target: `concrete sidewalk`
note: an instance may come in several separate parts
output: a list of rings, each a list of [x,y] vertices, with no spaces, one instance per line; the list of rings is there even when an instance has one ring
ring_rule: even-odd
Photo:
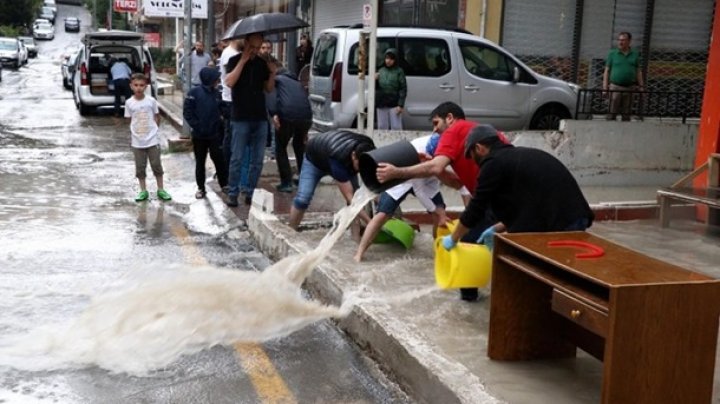
[[[487,359],[489,290],[482,290],[483,299],[475,303],[461,302],[457,290],[442,290],[434,286],[433,240],[427,227],[422,225],[413,247],[407,251],[397,244],[371,245],[363,263],[357,264],[351,258],[357,245],[348,232],[305,283],[313,298],[337,305],[349,294],[359,294],[364,298],[347,318],[338,321],[338,325],[417,401],[427,403],[545,403],[562,404],[599,402],[602,380],[602,363],[579,350],[575,359],[516,362],[498,362]],[[717,264],[720,253],[720,229],[707,227],[690,220],[676,220],[666,229],[660,228],[656,220],[654,202],[655,188],[597,188],[582,188],[600,219],[591,227],[591,232],[648,255],[714,277],[720,277],[720,269]],[[254,198],[252,208],[240,207],[234,211],[248,222],[248,229],[265,255],[277,260],[292,254],[304,253],[315,248],[327,231],[327,227],[319,226],[330,222],[334,212],[344,205],[335,186],[321,186],[313,202],[313,212],[307,215],[308,228],[298,233],[284,225],[292,196],[274,191],[272,175],[265,175]],[[171,96],[158,96],[161,108],[168,119],[181,116],[181,97],[177,91]],[[720,401],[720,383],[716,370],[714,402]],[[459,206],[451,196],[450,206]]]

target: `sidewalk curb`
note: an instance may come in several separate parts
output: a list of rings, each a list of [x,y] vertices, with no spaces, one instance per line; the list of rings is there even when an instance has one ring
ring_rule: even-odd
[[[373,357],[380,367],[404,389],[416,401],[426,403],[502,403],[487,392],[482,382],[463,365],[449,360],[437,351],[435,346],[428,343],[420,331],[405,322],[401,326],[386,319],[387,315],[371,305],[361,303],[355,306],[351,314],[337,322],[338,327],[345,331],[354,342]],[[281,222],[275,215],[263,212],[253,205],[248,216],[248,229],[262,253],[277,261],[289,255],[309,252],[313,247],[295,242],[292,238],[294,231]],[[344,290],[337,272],[344,270],[326,261],[320,264],[305,281],[304,286],[317,300],[340,306]]]
[[[158,100],[158,107],[161,115],[163,115],[171,124],[178,134],[182,134],[183,128],[183,118],[172,112],[165,104],[165,103]],[[170,153],[183,152],[191,152],[193,149],[192,143],[190,138],[183,138],[179,137],[172,139],[168,138],[168,148]]]

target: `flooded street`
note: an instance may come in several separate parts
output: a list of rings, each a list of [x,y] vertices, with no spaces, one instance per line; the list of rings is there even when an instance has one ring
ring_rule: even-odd
[[[71,92],[63,89],[60,71],[61,58],[76,49],[90,19],[85,9],[60,4],[55,40],[39,42],[39,55],[18,70],[4,68],[0,91],[0,296],[0,353],[20,342],[35,342],[37,329],[61,330],[87,310],[94,298],[140,279],[177,274],[194,266],[209,265],[235,271],[260,271],[272,263],[254,247],[244,225],[213,191],[203,200],[195,200],[194,162],[190,153],[162,154],[166,188],[174,198],[169,203],[157,200],[154,181],[149,179],[150,201],[137,204],[133,199],[137,191],[127,123],[104,110],[82,118],[74,106]],[[39,356],[0,357],[0,403],[159,403],[352,402],[356,403],[399,402],[406,400],[329,321],[322,321],[287,336],[261,344],[218,346],[193,353],[142,376],[90,366],[54,368]],[[77,14],[82,20],[81,33],[65,33],[62,26],[63,17]],[[175,130],[167,121],[160,124],[161,138],[165,138]],[[144,345],[126,354],[128,363],[145,351]],[[188,295],[184,305],[191,311],[194,295]]]

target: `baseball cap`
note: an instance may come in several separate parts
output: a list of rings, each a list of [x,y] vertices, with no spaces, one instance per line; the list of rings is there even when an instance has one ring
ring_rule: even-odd
[[[499,134],[497,130],[491,125],[487,124],[482,124],[473,128],[468,134],[466,138],[465,145],[465,157],[470,159],[470,152],[474,146],[478,143],[483,143],[494,138],[499,140]]]

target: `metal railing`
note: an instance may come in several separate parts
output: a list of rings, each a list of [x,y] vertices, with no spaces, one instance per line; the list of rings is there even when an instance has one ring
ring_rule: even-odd
[[[585,119],[593,115],[627,115],[637,117],[641,119],[645,117],[666,117],[681,118],[684,124],[687,118],[699,118],[702,104],[702,92],[636,91],[616,91],[597,89],[581,89],[578,93],[575,119]],[[611,98],[623,96],[629,98],[629,109],[617,108],[611,112]]]

